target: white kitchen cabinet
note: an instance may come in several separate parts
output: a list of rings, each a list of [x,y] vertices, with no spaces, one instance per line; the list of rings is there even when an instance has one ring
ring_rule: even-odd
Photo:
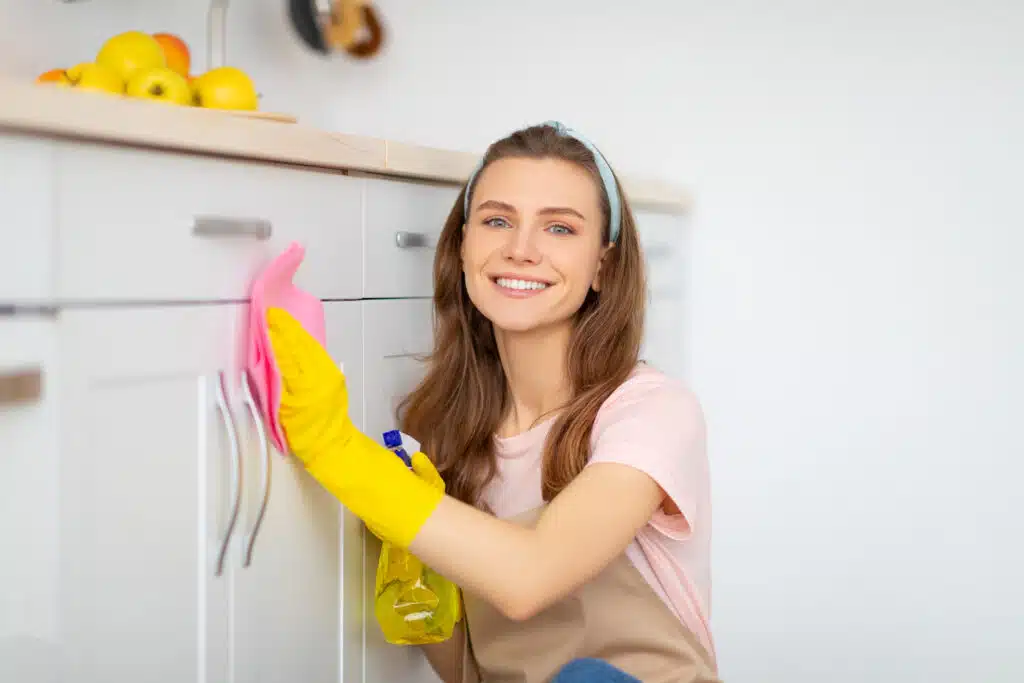
[[[0,222],[0,301],[37,302],[47,300],[53,293],[53,265],[54,233],[52,217],[54,202],[54,143],[25,136],[0,136],[0,162],[4,166],[0,177],[0,208],[3,212]]]
[[[413,389],[425,371],[420,358],[430,351],[433,343],[431,322],[432,302],[426,299],[363,301],[363,363],[365,430],[370,437],[381,440],[384,431],[399,428],[395,414],[399,400]],[[381,542],[371,533],[366,532],[364,574],[365,674],[362,680],[366,683],[385,683],[389,682],[428,683],[439,680],[418,647],[393,645],[386,642],[374,614],[375,575]],[[405,444],[412,449],[418,446],[413,440]]]
[[[239,341],[248,312],[246,305],[221,305],[67,310],[54,319],[4,318],[0,378],[20,377],[38,369],[46,384],[40,399],[0,409],[0,431],[5,443],[0,488],[3,517],[2,536],[5,559],[0,569],[0,681],[102,681],[337,682],[340,668],[352,657],[354,677],[361,670],[361,532],[356,521],[292,459],[265,445],[241,383]],[[332,356],[344,363],[359,399],[362,313],[358,301],[325,305]],[[356,575],[343,584],[345,556]],[[361,401],[356,400],[352,418],[361,423]]]
[[[228,542],[240,527],[228,528],[240,490],[231,484],[242,479],[239,435],[248,430],[237,389],[232,338],[241,305],[137,309],[69,310],[60,314],[60,475],[58,480],[60,520],[59,600],[61,629],[58,641],[65,679],[91,683],[118,680],[147,681],[230,681],[230,643],[232,582],[237,561]]]
[[[60,464],[57,423],[58,417],[55,376],[57,371],[56,321],[46,318],[0,318],[0,681],[35,683],[56,681],[59,664],[59,617],[58,564],[60,556],[58,477]]]

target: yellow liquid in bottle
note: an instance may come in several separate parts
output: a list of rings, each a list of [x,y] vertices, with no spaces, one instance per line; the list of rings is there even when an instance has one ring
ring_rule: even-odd
[[[404,645],[417,645],[441,642],[449,638],[460,615],[461,606],[457,587],[429,568],[408,552],[390,545],[384,545],[378,564],[375,614],[386,640],[390,643]]]

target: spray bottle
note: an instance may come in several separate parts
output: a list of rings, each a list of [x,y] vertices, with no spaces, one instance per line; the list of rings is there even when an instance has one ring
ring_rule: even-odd
[[[386,640],[392,644],[407,645],[419,645],[444,641],[450,637],[461,613],[460,595],[457,586],[433,571],[412,554],[385,541],[382,545],[377,568],[375,598],[375,614]],[[401,434],[397,429],[383,433],[384,445],[401,458],[408,468],[412,469],[410,457],[404,448]]]

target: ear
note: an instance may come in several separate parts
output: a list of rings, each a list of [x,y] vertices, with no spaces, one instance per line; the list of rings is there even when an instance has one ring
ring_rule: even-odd
[[[595,292],[600,292],[602,280],[601,277],[601,270],[611,249],[612,249],[617,245],[613,242],[602,247],[602,252],[597,265],[591,287]]]

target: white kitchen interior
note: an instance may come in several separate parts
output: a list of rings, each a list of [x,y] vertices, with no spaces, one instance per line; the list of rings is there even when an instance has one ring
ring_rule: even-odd
[[[389,40],[379,56],[361,63],[314,55],[297,43],[285,21],[284,0],[233,0],[226,18],[227,59],[245,66],[260,87],[262,108],[296,114],[298,124],[207,117],[200,112],[35,87],[35,74],[84,59],[109,35],[126,29],[173,31],[205,46],[209,0],[0,0],[0,627],[0,681],[28,683],[123,681],[417,683],[437,680],[415,650],[385,644],[369,608],[377,552],[358,522],[261,438],[240,366],[251,278],[295,240],[307,248],[295,283],[325,300],[329,351],[350,378],[353,418],[371,436],[393,427],[394,401],[418,376],[417,356],[429,345],[431,244],[467,172],[488,142],[525,123],[558,118],[587,133],[627,180],[652,274],[647,357],[692,384],[707,414],[715,516],[712,621],[724,681],[759,683],[901,681],[1010,683],[1024,678],[1024,517],[1017,504],[1024,467],[1024,279],[1024,222],[1017,185],[1024,174],[1024,5],[1014,0],[736,3],[641,0],[600,13],[583,0],[516,2],[377,0]]]
[[[146,102],[10,81],[0,86],[0,154],[7,169],[0,191],[6,217],[0,226],[0,381],[6,387],[0,421],[4,455],[0,640],[0,672],[11,681],[437,681],[418,649],[386,644],[373,615],[373,589],[379,544],[298,465],[270,445],[244,369],[250,283],[268,263],[296,241],[307,253],[294,282],[325,302],[328,350],[347,373],[354,422],[376,438],[396,426],[395,405],[422,372],[418,356],[430,351],[433,246],[475,155]],[[651,334],[644,353],[665,368],[676,364],[669,335],[682,299],[676,283],[684,255],[674,245],[683,228],[688,198],[682,187],[625,178],[643,233],[651,268]]]

